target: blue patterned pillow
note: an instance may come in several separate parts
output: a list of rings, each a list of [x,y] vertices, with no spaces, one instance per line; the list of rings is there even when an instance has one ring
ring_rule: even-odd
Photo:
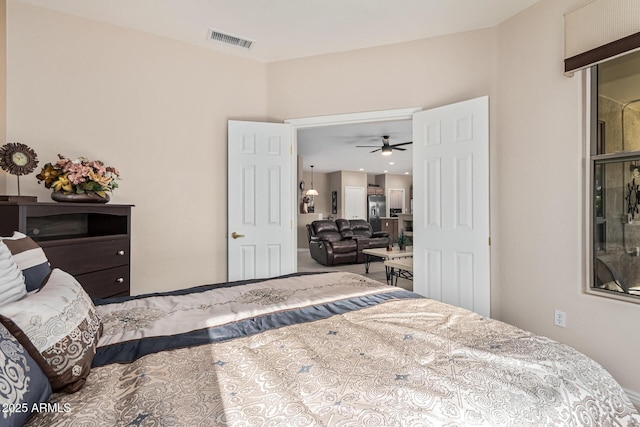
[[[45,403],[52,393],[50,384],[44,373],[23,347],[9,332],[4,326],[0,324],[0,425],[10,427],[22,426],[30,415],[34,404]]]
[[[80,389],[89,375],[97,344],[103,329],[102,323],[97,315],[92,301],[78,282],[70,274],[55,268],[40,289],[20,300],[0,306],[0,321],[25,348],[38,364],[49,380],[53,391],[63,391],[72,393]]]
[[[13,237],[3,237],[2,240],[7,246],[11,252],[16,263],[23,273],[26,290],[30,292],[39,289],[51,271],[50,265],[46,256],[41,247],[33,240],[29,237],[19,232],[14,232]]]

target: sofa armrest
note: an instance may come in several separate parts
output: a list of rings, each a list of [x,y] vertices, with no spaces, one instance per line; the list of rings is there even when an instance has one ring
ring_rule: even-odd
[[[389,233],[387,232],[381,231],[377,231],[372,233],[372,237],[376,238],[379,237],[389,237]]]

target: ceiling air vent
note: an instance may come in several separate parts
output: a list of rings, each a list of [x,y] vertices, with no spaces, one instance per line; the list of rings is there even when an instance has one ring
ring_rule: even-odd
[[[209,29],[208,34],[208,39],[216,42],[223,43],[229,45],[246,49],[250,49],[255,41],[238,37],[233,35],[223,33],[219,31],[213,29]]]

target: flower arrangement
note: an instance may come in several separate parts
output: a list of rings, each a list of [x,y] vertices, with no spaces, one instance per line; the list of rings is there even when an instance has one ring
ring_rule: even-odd
[[[45,188],[51,188],[55,191],[67,194],[81,194],[85,193],[98,195],[102,198],[108,198],[107,193],[118,187],[116,180],[119,179],[120,173],[116,168],[104,165],[102,161],[96,160],[92,160],[82,157],[72,160],[58,153],[59,160],[55,164],[47,163],[36,177],[39,183],[44,182]]]

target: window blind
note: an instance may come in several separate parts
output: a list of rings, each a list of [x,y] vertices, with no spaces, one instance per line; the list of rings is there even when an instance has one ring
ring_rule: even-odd
[[[564,15],[565,31],[565,73],[570,74],[580,69],[586,68],[614,57],[640,48],[640,0],[594,0],[580,8]]]

